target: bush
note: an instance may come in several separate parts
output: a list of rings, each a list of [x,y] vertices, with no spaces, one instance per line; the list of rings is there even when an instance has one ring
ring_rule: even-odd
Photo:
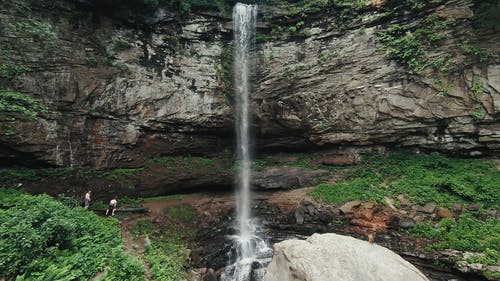
[[[80,207],[71,208],[57,201],[46,195],[32,196],[18,192],[0,189],[0,272],[5,276],[18,276],[18,280],[87,280],[93,278],[97,272],[101,272],[108,269],[110,279],[114,276],[121,276],[123,270],[119,269],[125,261],[129,265],[135,262],[129,260],[124,253],[117,220],[110,218],[102,218]],[[142,280],[139,267],[136,263],[133,268],[134,272],[127,270],[127,274],[132,274],[125,279],[118,277],[109,280]]]

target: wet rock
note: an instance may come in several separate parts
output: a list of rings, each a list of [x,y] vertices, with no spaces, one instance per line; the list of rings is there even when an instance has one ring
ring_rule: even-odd
[[[357,207],[361,205],[361,201],[357,200],[353,200],[355,201],[351,201],[344,204],[339,208],[342,213],[346,215],[348,214],[352,214],[353,212],[353,208]]]
[[[203,281],[203,275],[205,274],[206,270],[206,268],[200,268],[202,269],[195,270],[191,270],[188,275],[188,281]]]
[[[306,210],[303,206],[299,207],[295,210],[294,215],[296,224],[303,224],[304,222],[304,221]]]
[[[309,205],[308,207],[307,205],[307,212],[312,216],[314,216],[316,213],[316,209],[313,205]]]
[[[317,219],[323,223],[327,224],[333,221],[334,215],[331,213],[327,211],[323,211],[319,213],[317,217],[319,218]]]
[[[427,281],[429,280],[412,265],[393,252],[383,247],[350,237],[329,233],[325,234],[314,234],[306,240],[287,240],[274,245],[274,256],[269,266],[265,277],[265,281],[322,281],[329,280],[344,281],[359,280],[382,281]]]
[[[439,207],[437,210],[436,214],[437,218],[450,218],[454,217],[454,214],[448,209],[444,207]]]
[[[398,228],[407,229],[412,227],[415,225],[415,221],[411,218],[407,216],[399,215],[394,215],[392,216],[391,216],[389,221],[388,226],[389,227],[393,229],[400,229]]]
[[[218,281],[215,272],[211,267],[203,276],[203,277],[202,281]]]

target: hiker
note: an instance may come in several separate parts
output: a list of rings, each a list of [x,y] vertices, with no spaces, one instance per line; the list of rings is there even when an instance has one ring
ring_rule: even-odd
[[[117,201],[115,197],[109,202],[108,209],[106,211],[106,217],[111,210],[111,216],[114,216],[115,210],[117,205]]]
[[[85,192],[84,199],[84,208],[87,209],[89,208],[91,199],[91,191],[89,190],[86,194]]]

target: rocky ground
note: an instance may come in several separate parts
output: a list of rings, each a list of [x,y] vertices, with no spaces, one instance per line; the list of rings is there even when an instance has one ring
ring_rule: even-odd
[[[452,209],[439,208],[432,202],[423,206],[413,205],[401,195],[395,201],[388,198],[385,205],[376,204],[371,202],[353,201],[337,206],[329,205],[318,202],[308,195],[310,187],[285,191],[255,193],[253,199],[253,211],[260,218],[264,229],[263,234],[272,244],[291,237],[309,236],[314,233],[332,232],[349,235],[376,243],[391,249],[421,268],[433,280],[487,280],[480,275],[485,271],[500,272],[499,266],[484,266],[480,264],[470,264],[455,261],[472,253],[456,251],[430,252],[423,249],[429,242],[422,238],[413,238],[404,231],[419,222],[439,220],[439,218],[456,217],[466,208],[470,210],[480,207],[476,205],[464,206],[456,204]],[[199,280],[203,275],[212,274],[208,269],[213,268],[215,272],[226,265],[230,242],[227,235],[235,231],[231,228],[234,222],[234,195],[230,193],[208,194],[199,193],[185,196],[141,203],[141,206],[150,210],[146,215],[122,216],[122,233],[127,246],[131,252],[140,255],[148,241],[142,237],[132,235],[132,228],[138,219],[147,219],[158,225],[166,225],[169,221],[176,223],[168,214],[169,207],[188,206],[195,211],[194,219],[185,225],[186,229],[196,227],[197,233],[189,243],[191,250],[191,266],[202,269],[191,272],[191,280]],[[486,211],[490,215],[498,218],[499,214],[495,211]]]

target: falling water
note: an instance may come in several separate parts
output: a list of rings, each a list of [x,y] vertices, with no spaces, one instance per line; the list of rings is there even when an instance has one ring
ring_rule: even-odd
[[[263,239],[259,238],[257,225],[252,218],[250,205],[251,197],[251,176],[252,154],[251,120],[252,116],[250,107],[252,60],[252,49],[256,28],[257,6],[238,3],[233,9],[234,33],[234,85],[237,102],[236,130],[237,134],[237,151],[240,164],[238,178],[237,210],[238,214],[238,235],[233,237],[234,241],[232,250],[229,254],[229,264],[220,279],[224,281],[234,281],[262,280],[265,270],[262,266],[269,261],[271,251]]]

